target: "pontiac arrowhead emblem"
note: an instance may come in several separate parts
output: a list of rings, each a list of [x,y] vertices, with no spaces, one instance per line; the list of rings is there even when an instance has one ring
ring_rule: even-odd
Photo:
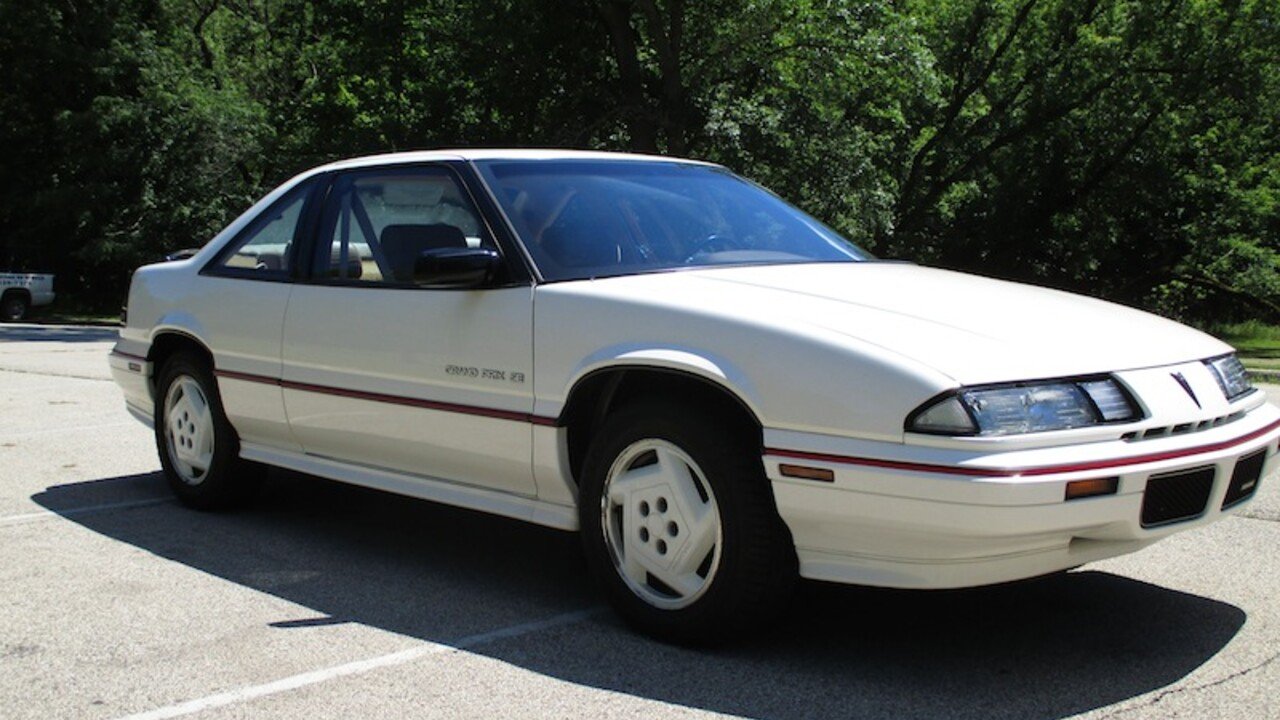
[[[1178,383],[1195,403],[1198,409],[1202,407],[1197,397],[1188,382],[1182,374],[1177,372],[1171,373],[1171,377]]]

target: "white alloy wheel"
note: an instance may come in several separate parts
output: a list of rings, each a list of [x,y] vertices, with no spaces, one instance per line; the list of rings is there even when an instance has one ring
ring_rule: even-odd
[[[617,456],[607,474],[601,498],[601,532],[618,575],[636,596],[656,609],[673,610],[690,606],[710,588],[720,567],[723,533],[719,508],[712,487],[697,464],[675,444],[659,439],[644,439],[630,445]]]
[[[198,485],[205,480],[213,460],[215,436],[213,413],[206,395],[197,380],[187,375],[180,375],[170,383],[164,406],[166,449],[173,467],[183,482],[189,485]]]

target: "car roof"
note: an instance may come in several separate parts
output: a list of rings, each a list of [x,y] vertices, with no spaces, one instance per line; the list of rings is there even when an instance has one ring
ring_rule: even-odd
[[[666,162],[714,166],[714,163],[664,156],[609,152],[558,149],[444,149],[440,150],[402,152],[365,156],[342,160],[314,169],[318,171],[326,171],[399,164],[454,160],[470,161],[477,160],[598,160]]]

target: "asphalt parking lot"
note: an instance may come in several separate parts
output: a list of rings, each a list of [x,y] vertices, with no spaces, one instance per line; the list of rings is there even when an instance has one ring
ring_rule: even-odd
[[[1244,515],[1172,538],[1142,552],[1043,580],[964,592],[908,593],[805,583],[780,624],[731,647],[708,651],[665,646],[628,632],[607,610],[586,577],[574,535],[286,473],[275,473],[251,509],[221,516],[191,512],[169,499],[149,431],[128,416],[106,369],[112,329],[11,325],[0,331],[0,718],[157,718],[650,717],[857,718],[1280,717],[1280,477],[1270,476]]]

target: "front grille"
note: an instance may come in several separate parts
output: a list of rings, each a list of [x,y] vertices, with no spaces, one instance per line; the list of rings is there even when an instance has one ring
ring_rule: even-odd
[[[1208,430],[1236,421],[1244,417],[1245,413],[1241,411],[1227,415],[1192,423],[1184,423],[1171,426],[1152,427],[1141,431],[1132,431],[1124,433],[1120,438],[1126,441],[1136,441],[1147,440]]]
[[[1148,481],[1144,495],[1141,518],[1141,524],[1145,528],[1196,518],[1204,512],[1212,489],[1215,473],[1213,466],[1191,470],[1153,476]]]
[[[1251,497],[1254,493],[1259,481],[1266,456],[1266,448],[1243,458],[1237,462],[1222,505],[1223,510]]]

